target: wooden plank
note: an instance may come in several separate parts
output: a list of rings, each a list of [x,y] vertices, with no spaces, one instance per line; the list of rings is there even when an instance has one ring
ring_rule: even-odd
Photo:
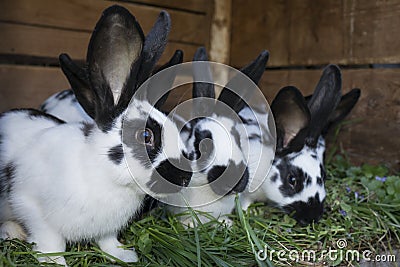
[[[400,30],[398,26],[400,22],[400,2],[396,0],[369,0],[361,1],[351,0],[347,1],[325,0],[291,0],[287,1],[277,0],[268,1],[268,6],[261,0],[254,0],[250,6],[245,0],[233,0],[233,9],[231,63],[235,66],[242,66],[246,64],[262,49],[270,49],[271,55],[270,66],[292,66],[317,65],[330,63],[349,64],[398,63],[400,59]]]
[[[210,60],[221,63],[229,64],[230,43],[231,27],[231,8],[232,0],[221,0],[215,2],[214,10],[212,18],[211,26],[210,39],[210,51],[209,49]]]
[[[169,0],[128,0],[129,2],[136,3],[141,3],[151,5],[160,6],[169,8],[174,9],[205,13],[208,11],[207,5],[212,4],[210,0],[187,0],[183,1]]]
[[[271,53],[268,65],[275,66],[287,65],[288,59],[288,50],[289,44],[288,39],[289,19],[282,16],[286,11],[285,1],[273,0],[268,1],[268,5],[264,0],[251,0],[251,6],[247,0],[232,0],[232,12],[231,45],[230,64],[236,67],[241,67],[246,65],[259,54],[262,50],[267,49]]]
[[[400,69],[356,69],[354,70],[343,70],[343,93],[347,92],[352,88],[359,87],[363,92],[358,104],[347,119],[355,122],[344,126],[340,133],[337,145],[344,148],[354,162],[359,163],[363,162],[376,163],[389,163],[392,168],[400,171],[400,143],[399,139],[400,127]],[[311,94],[321,74],[321,70],[291,70],[287,71],[279,70],[267,70],[264,75],[260,83],[260,87],[270,103],[280,88],[289,84],[296,86],[306,95]]]
[[[359,87],[362,91],[362,97],[348,119],[354,121],[342,129],[336,144],[347,152],[352,160],[357,163],[368,162],[373,163],[384,162],[396,170],[400,170],[400,144],[399,140],[400,126],[400,69],[360,69],[356,70],[343,70],[343,91],[346,92],[352,88]],[[6,65],[0,65],[0,112],[13,108],[30,107],[37,107],[50,95],[61,90],[70,87],[59,68]],[[292,70],[288,71],[278,70],[267,70],[260,83],[260,87],[270,103],[280,87],[291,84],[297,86],[306,95],[311,93],[321,74],[321,70]],[[169,109],[191,96],[190,85],[179,89],[172,93],[165,108]]]
[[[0,65],[0,113],[13,108],[38,108],[43,101],[53,94],[62,90],[70,88],[70,85],[59,67],[26,66],[10,65]],[[192,85],[190,84],[186,84],[174,89],[171,93],[167,103],[164,107],[165,110],[170,110],[178,104],[190,98],[192,93],[191,91]]]
[[[61,0],[38,0],[34,1],[26,0],[14,0],[12,1],[0,1],[0,21],[10,22],[58,28],[91,32],[101,15],[103,10],[113,4],[118,4],[122,5],[131,11],[136,17],[143,28],[144,32],[148,32],[153,25],[158,15],[162,8],[123,2],[92,0],[81,1],[79,0],[71,0],[67,1]],[[171,15],[172,25],[170,36],[170,40],[196,44],[203,44],[208,37],[209,31],[205,15],[167,9]]]
[[[8,23],[0,23],[0,32],[2,36],[0,44],[0,54],[23,55],[27,55],[43,57],[51,57],[56,58],[59,54],[64,52],[69,54],[74,59],[85,59],[87,47],[90,39],[90,33],[48,28]]]
[[[38,67],[7,65],[0,65],[0,82],[1,86],[0,91],[0,112],[8,110],[12,108],[38,108],[43,101],[52,94],[61,90],[69,88],[69,85],[61,70],[58,68]]]
[[[60,53],[68,53],[73,59],[82,60],[86,59],[86,52],[90,37],[90,33],[86,32],[71,31],[61,29],[45,28],[33,26],[12,24],[10,23],[0,23],[0,32],[2,36],[2,40],[0,43],[0,54],[25,55],[53,58],[57,58]],[[185,61],[191,60],[198,45],[185,44],[173,42],[170,42],[167,46],[166,50],[161,58],[161,62],[168,60],[169,58],[176,49],[182,49],[185,53]]]

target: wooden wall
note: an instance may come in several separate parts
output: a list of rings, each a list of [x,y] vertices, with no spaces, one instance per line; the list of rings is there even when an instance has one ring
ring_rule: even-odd
[[[167,0],[143,0],[121,1],[89,0],[5,0],[0,2],[0,112],[17,107],[38,107],[40,103],[53,93],[70,87],[58,66],[58,54],[67,53],[75,60],[84,61],[89,40],[92,31],[103,10],[107,7],[116,4],[122,5],[130,10],[136,16],[146,34],[151,28],[162,8],[170,13],[172,22],[172,28],[169,38],[169,43],[161,61],[166,61],[177,48],[184,50],[185,54],[185,60],[190,60],[198,46],[204,46],[209,47],[210,25],[213,6],[213,0],[187,0],[183,1]]]
[[[270,60],[260,86],[270,102],[280,88],[287,85],[295,85],[306,94],[311,93],[319,79],[323,67],[328,63],[339,64],[343,70],[343,91],[346,92],[356,86],[362,90],[361,99],[349,118],[352,122],[343,128],[336,145],[345,149],[353,161],[358,163],[367,162],[373,163],[382,162],[389,164],[394,169],[400,170],[400,15],[400,1],[396,0],[273,0],[266,1],[258,0],[248,1],[244,0],[233,0],[232,15],[231,66],[244,66],[263,49],[269,50],[271,54]]]
[[[171,55],[176,48],[184,49],[186,60],[190,60],[196,48],[201,45],[211,48],[216,47],[212,54],[212,59],[228,62],[235,67],[243,67],[264,48],[272,54],[260,86],[270,102],[280,88],[289,84],[298,86],[305,94],[311,93],[320,76],[322,67],[330,63],[339,64],[343,70],[343,92],[355,87],[361,88],[362,96],[347,125],[342,130],[337,145],[345,149],[354,162],[385,162],[400,171],[400,26],[400,0],[218,0],[218,5],[212,0],[132,0],[128,1],[86,0],[2,0],[0,6],[0,112],[16,107],[36,107],[51,94],[69,86],[58,66],[58,55],[63,52],[69,53],[73,59],[84,61],[89,38],[96,22],[105,8],[116,3],[127,7],[139,20],[145,32],[150,29],[161,9],[166,9],[171,14],[172,26],[169,44],[161,62]],[[173,103],[182,96],[177,95],[169,101]],[[220,45],[229,39],[230,35],[229,45]],[[187,91],[184,98],[190,97]]]

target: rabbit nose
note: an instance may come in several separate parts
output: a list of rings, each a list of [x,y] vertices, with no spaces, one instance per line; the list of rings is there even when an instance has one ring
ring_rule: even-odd
[[[178,192],[184,187],[188,186],[190,182],[192,175],[192,170],[190,165],[187,160],[183,159],[169,159],[162,162],[156,169],[153,173],[152,177],[149,183],[151,191],[158,193],[173,193]]]
[[[297,201],[288,205],[284,206],[283,209],[288,213],[294,212],[293,216],[299,224],[304,226],[314,222],[317,223],[322,217],[324,210],[324,205],[320,202],[318,194],[314,197],[310,197],[307,202],[301,201]]]

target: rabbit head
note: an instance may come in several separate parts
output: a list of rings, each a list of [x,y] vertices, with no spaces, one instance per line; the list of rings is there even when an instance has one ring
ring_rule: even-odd
[[[359,96],[358,88],[341,98],[341,76],[340,69],[333,64],[325,68],[312,96],[308,97],[308,102],[296,87],[289,86],[281,89],[272,103],[271,108],[274,115],[277,131],[277,148],[272,170],[266,182],[264,189],[268,199],[288,213],[293,213],[294,218],[301,224],[307,224],[318,221],[322,216],[324,210],[323,206],[326,195],[325,186],[326,173],[324,167],[324,159],[325,143],[324,136],[332,125],[346,116],[354,106]]]
[[[176,167],[172,161],[180,162],[185,152],[185,148],[180,138],[175,124],[159,111],[159,107],[164,103],[165,97],[154,103],[150,103],[150,99],[155,89],[149,86],[140,94],[136,94],[140,86],[150,75],[156,63],[164,50],[170,28],[170,19],[168,13],[162,11],[154,26],[145,38],[139,24],[127,10],[115,7],[106,10],[98,23],[90,41],[87,56],[87,70],[85,71],[76,66],[66,54],[60,56],[61,66],[69,81],[78,102],[85,112],[103,132],[118,131],[122,138],[122,145],[110,148],[110,159],[117,163],[122,161],[123,150],[127,156],[126,161],[134,171],[133,175],[139,179],[146,179],[153,176],[149,182],[143,182],[149,190],[156,193],[161,192],[168,188],[161,180],[155,178],[157,172],[171,183],[178,185],[174,190],[179,190],[179,186],[188,184],[191,174],[184,169],[190,169],[187,165],[183,170]],[[167,66],[182,62],[182,53],[177,51]]]
[[[205,82],[196,82],[193,86],[193,119],[190,124],[190,135],[187,141],[187,145],[191,159],[196,161],[196,168],[202,175],[204,181],[196,180],[195,175],[192,182],[208,183],[216,194],[222,195],[241,192],[246,188],[249,178],[249,172],[247,166],[247,157],[243,152],[241,146],[241,137],[237,127],[241,122],[238,114],[246,105],[245,101],[230,89],[230,83],[235,83],[235,78],[229,81],[225,88],[224,87],[216,103],[213,80],[207,60],[206,50],[200,47],[195,54],[194,61],[201,64],[194,65],[194,78],[198,81],[207,81]],[[260,55],[255,61],[241,70],[245,74],[252,80],[258,80],[260,75],[257,71],[261,67],[263,72],[269,54],[266,52]],[[233,117],[228,113],[233,112]],[[236,176],[238,179],[231,179]]]

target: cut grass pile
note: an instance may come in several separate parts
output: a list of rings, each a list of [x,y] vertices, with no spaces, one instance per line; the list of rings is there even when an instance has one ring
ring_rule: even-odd
[[[400,175],[390,175],[386,167],[365,165],[357,167],[351,165],[342,157],[337,157],[327,166],[328,178],[326,185],[328,195],[325,203],[327,210],[321,221],[317,224],[301,227],[290,217],[271,207],[259,204],[253,205],[247,212],[242,212],[238,203],[236,213],[231,216],[235,223],[230,229],[215,221],[188,230],[180,224],[178,216],[174,217],[165,213],[162,209],[157,209],[131,224],[120,236],[127,248],[135,247],[140,259],[139,263],[130,265],[139,266],[289,266],[309,265],[322,266],[345,266],[358,265],[355,250],[359,253],[360,259],[365,256],[371,259],[380,254],[387,255],[394,254],[394,250],[398,250],[400,245]],[[17,240],[0,241],[0,266],[31,266],[38,265],[31,245]],[[67,252],[62,253],[70,266],[109,266],[113,264],[97,246],[92,244],[78,244],[68,247]],[[400,262],[400,260],[389,256],[386,260]],[[115,264],[122,266],[129,266],[118,260]]]

